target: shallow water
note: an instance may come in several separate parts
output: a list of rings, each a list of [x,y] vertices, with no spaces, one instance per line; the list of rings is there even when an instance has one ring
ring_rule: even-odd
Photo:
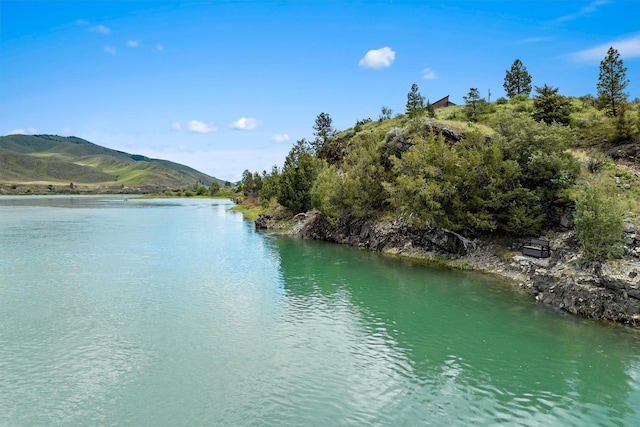
[[[230,210],[231,202],[206,199],[128,200],[118,197],[57,197],[0,198],[0,425],[390,425],[637,425],[640,421],[640,338],[634,330],[573,318],[540,305],[508,283],[487,276],[430,268],[346,247],[275,237],[255,231],[252,223]]]

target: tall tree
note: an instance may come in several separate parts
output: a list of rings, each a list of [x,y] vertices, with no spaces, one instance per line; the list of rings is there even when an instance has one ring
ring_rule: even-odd
[[[512,65],[510,70],[507,70],[506,73],[503,86],[508,97],[511,98],[521,94],[529,96],[531,89],[531,81],[532,79],[520,59],[516,59]]]
[[[537,121],[542,121],[548,124],[556,123],[568,125],[570,121],[570,115],[572,108],[571,102],[565,97],[558,94],[559,89],[546,85],[534,88],[538,94],[534,99],[534,109],[533,118]]]
[[[598,96],[601,107],[605,108],[610,115],[614,117],[618,116],[618,104],[626,101],[628,94],[623,91],[630,82],[626,77],[627,68],[623,64],[618,51],[610,46],[606,57],[600,64],[600,69],[599,80],[597,86]]]
[[[419,90],[418,85],[414,83],[411,87],[411,91],[407,94],[406,114],[411,118],[418,117],[423,114],[424,110],[424,105],[425,97],[420,94]]]
[[[332,125],[332,120],[329,114],[322,112],[316,117],[315,122],[313,127],[314,131],[315,139],[313,145],[316,151],[320,150],[335,134],[336,132]]]
[[[479,92],[477,88],[470,88],[468,95],[463,97],[466,103],[465,107],[465,111],[470,121],[477,121],[478,115],[483,112],[486,101],[485,99],[481,97]]]
[[[280,204],[295,212],[305,212],[311,208],[311,198],[310,191],[315,181],[320,170],[321,162],[314,154],[310,145],[304,138],[296,142],[285,159],[284,164],[278,182],[278,186],[277,199]]]

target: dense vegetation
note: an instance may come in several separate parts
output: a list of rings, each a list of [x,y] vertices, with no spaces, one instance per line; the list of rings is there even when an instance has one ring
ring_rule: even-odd
[[[245,171],[241,185],[246,197],[268,210],[281,206],[294,212],[318,208],[334,226],[356,217],[399,219],[422,229],[442,227],[470,235],[498,233],[521,236],[534,236],[559,225],[558,213],[573,207],[576,231],[588,259],[619,256],[624,214],[631,217],[638,211],[635,202],[640,187],[634,175],[614,164],[613,158],[635,159],[640,136],[640,99],[628,104],[626,70],[615,50],[611,49],[602,63],[597,98],[590,95],[578,98],[560,96],[559,89],[546,85],[534,87],[536,94],[530,98],[532,80],[521,61],[516,60],[505,76],[505,91],[509,97],[490,102],[481,97],[477,88],[471,88],[463,105],[434,110],[414,83],[407,96],[406,113],[393,116],[389,107],[382,107],[379,120],[359,120],[353,128],[337,133],[328,114],[321,113],[313,125],[315,141],[297,140],[281,167],[261,174]]]

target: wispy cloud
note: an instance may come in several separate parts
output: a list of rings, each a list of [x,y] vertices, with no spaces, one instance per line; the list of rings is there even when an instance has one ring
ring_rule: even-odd
[[[18,128],[20,129],[15,129],[9,132],[8,134],[11,135],[15,134],[28,135],[32,135],[36,134],[36,129],[34,128],[26,128],[28,129]]]
[[[207,124],[203,122],[195,120],[191,120],[191,121],[187,123],[187,130],[198,133],[208,133],[212,132],[217,131],[217,127],[213,123]]]
[[[230,123],[229,127],[239,130],[250,130],[255,129],[260,126],[260,122],[254,118],[247,118],[243,117],[231,123]]]
[[[598,7],[606,4],[610,2],[609,0],[596,0],[574,13],[559,17],[554,20],[554,22],[559,23],[568,22],[589,14],[593,13],[597,11]]]
[[[111,30],[107,27],[103,25],[97,25],[93,27],[92,27],[89,29],[90,31],[99,33],[104,34],[110,34],[111,32]]]
[[[428,80],[432,80],[437,79],[437,76],[435,72],[429,68],[426,68],[421,71],[422,78]]]
[[[182,129],[182,127],[180,123],[178,122],[173,122],[171,125],[171,129],[175,131],[178,131]]]
[[[275,134],[271,139],[271,141],[278,144],[281,143],[287,142],[291,139],[290,138],[288,134]]]
[[[117,52],[116,48],[111,46],[105,46],[104,49],[104,51],[112,55],[115,55]]]
[[[604,59],[607,54],[608,49],[612,47],[618,51],[623,59],[627,59],[636,57],[640,57],[640,34],[615,41],[608,42],[585,50],[573,53],[569,55],[570,59],[576,62],[586,62],[598,60],[599,61]]]
[[[394,61],[396,53],[389,47],[385,47],[373,50],[369,50],[365,55],[359,62],[359,66],[363,68],[370,69],[389,68]]]
[[[532,37],[524,39],[520,42],[527,44],[532,43],[538,43],[551,41],[555,38],[547,36],[545,37]]]
[[[139,45],[139,41],[132,40],[128,40],[126,45],[128,46],[126,47],[138,47]]]

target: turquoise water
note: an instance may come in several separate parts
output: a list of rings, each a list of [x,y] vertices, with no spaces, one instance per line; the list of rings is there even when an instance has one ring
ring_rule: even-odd
[[[640,421],[640,335],[632,330],[574,318],[537,304],[511,285],[487,276],[430,268],[346,247],[270,236],[255,231],[252,223],[230,210],[231,202],[205,199],[127,200],[117,197],[0,198],[0,426],[55,425],[218,425],[222,426],[349,425],[397,426],[410,425],[638,425]]]

